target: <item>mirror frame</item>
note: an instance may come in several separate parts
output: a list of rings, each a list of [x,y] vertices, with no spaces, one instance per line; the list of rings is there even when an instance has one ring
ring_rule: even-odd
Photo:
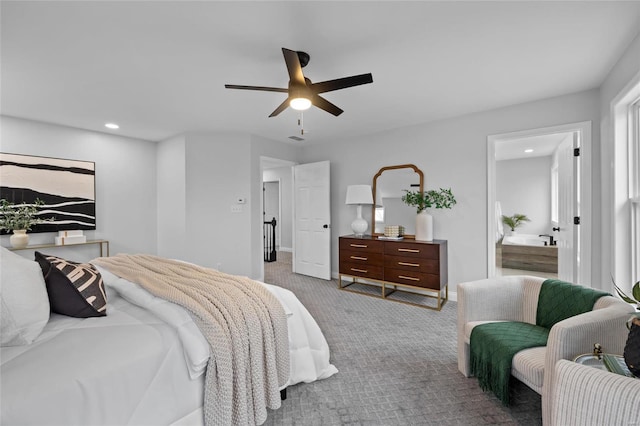
[[[416,166],[412,164],[404,164],[400,165],[382,167],[373,178],[372,185],[373,198],[374,202],[372,206],[372,212],[371,216],[372,224],[372,236],[376,236],[385,235],[382,233],[375,233],[375,215],[377,191],[376,190],[377,182],[377,178],[381,176],[383,172],[393,170],[409,168],[414,170],[415,173],[418,174],[420,180],[419,191],[422,192],[424,191],[424,175],[422,171]],[[410,234],[405,234],[404,237],[408,239],[414,239],[416,235]]]

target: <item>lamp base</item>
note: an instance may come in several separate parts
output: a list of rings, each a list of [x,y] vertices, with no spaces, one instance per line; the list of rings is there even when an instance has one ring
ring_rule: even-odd
[[[354,220],[351,225],[353,231],[355,235],[360,237],[364,235],[368,228],[368,224],[366,220],[360,217]]]

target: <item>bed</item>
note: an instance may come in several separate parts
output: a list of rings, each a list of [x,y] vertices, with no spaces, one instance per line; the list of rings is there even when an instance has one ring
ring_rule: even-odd
[[[203,425],[203,403],[205,396],[205,374],[211,353],[209,344],[190,315],[184,308],[152,295],[139,285],[112,273],[103,267],[93,265],[102,278],[107,303],[105,316],[78,318],[49,312],[45,321],[39,320],[40,333],[31,331],[32,342],[27,344],[18,338],[11,338],[6,318],[16,306],[29,309],[29,315],[44,311],[40,286],[49,286],[37,278],[37,273],[42,274],[37,263],[21,257],[2,248],[0,255],[2,263],[2,288],[3,344],[0,354],[1,425]],[[273,294],[284,310],[288,329],[289,377],[281,389],[294,384],[324,379],[338,371],[329,361],[329,347],[317,323],[292,292],[276,286],[255,282]],[[14,282],[20,282],[19,291],[14,291]]]

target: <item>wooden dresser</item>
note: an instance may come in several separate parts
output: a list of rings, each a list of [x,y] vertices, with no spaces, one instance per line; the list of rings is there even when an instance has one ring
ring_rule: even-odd
[[[361,237],[349,235],[339,237],[339,285],[341,289],[358,292],[354,287],[348,288],[353,284],[373,284],[381,287],[380,297],[386,298],[396,291],[410,292],[437,299],[436,307],[404,300],[390,299],[423,307],[440,310],[448,298],[448,277],[447,240],[434,240],[430,242],[417,241],[410,239],[400,241],[384,240],[368,235]],[[375,295],[369,292],[364,294]]]

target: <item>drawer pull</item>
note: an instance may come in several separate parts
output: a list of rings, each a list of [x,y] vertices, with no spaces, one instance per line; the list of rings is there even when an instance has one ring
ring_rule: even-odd
[[[398,251],[403,252],[419,253],[421,251],[418,249],[414,249],[398,248]]]
[[[419,267],[420,265],[421,264],[414,263],[402,262],[398,262],[398,265],[408,266],[415,267]]]
[[[367,248],[368,246],[369,245],[361,244],[350,244],[351,247],[363,248]]]
[[[366,257],[354,256],[350,256],[351,260],[352,259],[358,260],[365,261],[369,259]]]
[[[351,271],[363,273],[367,273],[369,271],[365,270],[356,268],[350,268]]]
[[[409,280],[416,281],[420,281],[420,279],[419,278],[411,277],[400,275],[399,274],[398,278]]]

